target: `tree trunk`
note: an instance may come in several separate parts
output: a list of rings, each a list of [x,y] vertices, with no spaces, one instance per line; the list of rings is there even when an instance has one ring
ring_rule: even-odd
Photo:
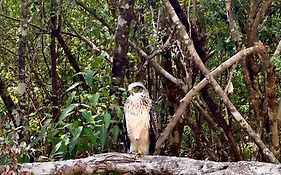
[[[268,175],[281,175],[281,165],[258,162],[248,162],[244,161],[238,162],[223,162],[203,161],[186,158],[175,157],[155,156],[149,156],[137,157],[131,154],[117,153],[106,153],[102,154],[97,154],[93,156],[81,159],[52,162],[32,163],[21,164],[18,168],[18,174],[32,174],[41,175],[45,174],[68,175],[84,174],[83,175],[97,174],[109,172],[114,172],[122,174],[180,174],[184,175],[197,174],[215,175],[236,174],[259,175],[267,174]],[[0,166],[0,174],[10,174],[14,173],[11,168]]]
[[[57,13],[56,8],[57,4],[56,0],[52,0],[50,1],[51,11],[50,15],[51,29],[51,40],[50,44],[51,58],[51,62],[52,88],[52,94],[51,98],[52,104],[52,109],[53,119],[56,121],[59,113],[58,102],[58,96],[57,98],[58,92],[58,88],[57,73],[56,69],[57,63],[57,56],[56,43],[55,36],[57,31],[55,30],[58,30],[56,26],[57,15],[55,14]]]
[[[183,94],[181,89],[168,79],[164,78],[162,83],[164,87],[165,90],[166,88],[166,94],[165,107],[167,110],[169,116],[173,116],[178,105],[180,99]],[[181,143],[183,132],[184,126],[184,122],[182,121],[177,123],[177,124],[170,135],[169,142],[169,154],[167,155],[174,156],[179,156],[180,151],[181,147]],[[171,55],[168,50],[166,53],[162,54],[162,60],[163,68],[172,75],[174,74],[172,68],[173,70],[172,65]]]
[[[122,0],[120,1],[119,2],[119,8],[120,14],[118,18],[118,23],[115,35],[115,45],[113,53],[112,78],[113,76],[112,85],[112,92],[110,92],[116,96],[115,106],[116,105],[120,105],[120,100],[121,92],[119,92],[118,88],[122,87],[124,82],[126,68],[128,68],[127,51],[128,53],[128,40],[130,24],[132,17],[135,0]]]
[[[259,59],[258,55],[253,55],[249,56],[250,58],[242,62],[242,67],[244,78],[248,92],[249,96],[249,100],[250,110],[248,111],[253,111],[252,118],[256,119],[257,123],[256,123],[259,136],[268,135],[263,133],[265,128],[269,128],[270,132],[270,148],[273,152],[276,157],[280,157],[279,144],[278,121],[277,122],[276,109],[277,107],[275,93],[276,95],[276,84],[274,79],[275,75],[275,69],[268,57],[264,54],[261,61],[263,63],[265,70],[265,79],[264,92],[261,91],[260,85],[259,81],[260,77],[259,63]],[[272,0],[260,2],[252,0],[251,3],[251,8],[248,15],[248,20],[246,32],[246,46],[248,47],[253,46],[256,40],[258,32],[259,27],[264,19],[266,11],[268,10],[272,3]],[[264,125],[269,124],[268,127]]]
[[[18,58],[19,74],[18,79],[19,83],[18,85],[19,101],[19,105],[18,116],[16,119],[17,123],[16,127],[23,126],[28,126],[28,116],[26,112],[27,105],[26,92],[27,85],[25,81],[25,64],[27,56],[27,41],[28,27],[27,23],[28,19],[28,1],[26,0],[21,0],[20,3],[21,8],[20,23],[19,41],[18,52]],[[19,134],[19,139],[28,142],[29,138],[29,134],[28,131],[22,130],[21,130]]]

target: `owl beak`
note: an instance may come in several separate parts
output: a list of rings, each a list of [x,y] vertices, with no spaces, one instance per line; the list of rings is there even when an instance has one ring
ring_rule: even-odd
[[[130,88],[129,93],[132,95],[134,95],[134,91],[131,89]]]

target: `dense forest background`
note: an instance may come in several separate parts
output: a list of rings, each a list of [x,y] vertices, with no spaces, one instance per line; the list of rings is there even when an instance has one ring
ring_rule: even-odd
[[[160,136],[156,148],[157,154],[188,157],[202,160],[227,161],[252,160],[275,162],[280,159],[280,141],[281,111],[277,111],[280,97],[281,65],[281,0],[227,0],[223,1],[211,0],[165,0],[161,1],[153,0],[144,1],[124,0],[0,0],[0,96],[0,164],[10,164],[80,158],[103,152],[124,152],[122,136],[123,105],[127,95],[126,86],[133,81],[142,81],[149,91],[158,115]],[[212,71],[231,58],[237,58],[235,62],[224,64],[220,71],[210,76],[208,70]],[[208,85],[196,91],[196,86],[206,75]],[[179,19],[178,23],[172,16],[173,8]],[[186,98],[186,93],[196,93]]]

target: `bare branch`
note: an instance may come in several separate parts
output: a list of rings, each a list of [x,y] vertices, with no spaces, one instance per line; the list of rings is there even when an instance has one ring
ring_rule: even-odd
[[[236,46],[236,50],[238,50],[239,44],[240,39],[241,41],[241,36],[240,36],[238,31],[237,28],[236,23],[233,17],[232,9],[231,4],[231,0],[225,0],[226,11],[227,13],[227,18],[230,28],[231,37],[233,41],[234,41]]]
[[[81,39],[87,43],[92,49],[94,51],[99,51],[99,49],[93,44],[95,43],[93,43],[87,39],[85,39],[87,38],[77,32],[74,28],[69,22],[65,21],[65,24],[72,29],[75,34]]]
[[[108,30],[112,33],[114,33],[114,29],[102,18],[98,16],[95,10],[86,6],[86,5],[81,2],[81,0],[75,0],[76,3],[85,10],[91,14],[103,25],[108,28]]]
[[[251,27],[251,31],[253,34],[251,35],[256,36],[257,32],[259,28],[259,26],[264,18],[264,16],[267,10],[268,10],[272,3],[272,0],[265,0],[262,5],[258,12],[257,12],[253,25]]]
[[[278,45],[273,55],[274,56],[279,56],[281,53],[281,40],[280,40]]]
[[[6,51],[10,53],[15,56],[17,56],[17,53],[16,53],[9,49],[3,46],[0,46],[0,48],[1,48]]]
[[[48,30],[38,26],[29,22],[27,22],[27,24],[44,32],[48,32],[46,33],[50,32]],[[15,18],[2,13],[0,13],[0,16],[4,17],[8,19],[14,20],[15,21],[20,22],[20,19]]]
[[[137,75],[143,72],[145,67],[146,67],[149,62],[151,62],[152,59],[156,56],[165,51],[166,48],[170,45],[170,41],[173,36],[174,36],[176,29],[176,28],[175,26],[173,30],[164,44],[164,45],[161,46],[152,52],[153,53],[149,55],[149,56],[132,42],[131,44],[129,41],[129,44],[135,48],[146,60],[144,64],[141,67],[136,74]]]
[[[155,60],[151,60],[150,62],[153,67],[160,73],[165,77],[183,89],[185,89],[185,85],[181,80],[176,78],[169,73],[158,64]],[[152,58],[158,54],[162,53],[163,52],[165,47],[166,47],[165,44],[161,47],[155,51],[150,55],[149,56],[140,48],[134,43],[130,40],[128,41],[131,46],[138,51],[140,55],[141,55],[148,60],[152,59]]]

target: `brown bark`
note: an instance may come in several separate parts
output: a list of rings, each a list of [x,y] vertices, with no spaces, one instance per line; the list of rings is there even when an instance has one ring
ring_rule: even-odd
[[[177,85],[165,78],[162,83],[164,87],[165,90],[166,88],[166,100],[165,105],[168,112],[169,116],[173,115],[178,104],[180,97],[182,91]],[[178,122],[174,129],[173,130],[170,136],[169,143],[169,155],[174,156],[179,156],[181,145],[182,136],[184,127],[184,122]],[[172,63],[170,52],[170,51],[165,52],[167,53],[162,54],[163,61],[162,62],[163,68],[169,73],[173,76]]]
[[[14,103],[11,97],[8,92],[4,82],[1,78],[0,76],[0,96],[2,99],[7,109],[10,119],[14,125],[15,126],[17,126],[16,117],[19,117],[17,116],[18,114],[17,108],[18,110],[18,108]]]
[[[21,10],[20,23],[19,42],[18,56],[19,56],[18,60],[19,72],[19,83],[25,83],[25,63],[27,55],[27,34],[28,30],[27,25],[28,15],[28,4],[27,0],[21,0]],[[19,92],[22,96],[24,92],[25,94],[25,91],[23,91],[23,93]]]
[[[27,85],[25,81],[25,69],[27,56],[27,40],[28,28],[27,24],[28,16],[28,1],[26,0],[21,0],[20,3],[21,8],[20,23],[19,41],[18,52],[18,61],[19,71],[18,82],[19,103],[18,114],[16,118],[16,126],[14,127],[24,126],[28,126],[27,102],[26,95],[26,91]],[[28,142],[29,138],[29,135],[28,130],[24,129],[19,131],[19,139]]]
[[[281,99],[279,102],[277,114],[278,128],[280,128],[281,124]],[[281,41],[279,41],[279,43],[273,55],[275,57],[280,56],[281,52]]]
[[[231,4],[231,0],[225,0],[226,11],[227,13],[227,18],[230,28],[231,37],[234,42],[235,42],[236,50],[240,50],[239,47],[239,42],[241,39],[241,37],[239,33],[238,32],[235,20],[234,21],[233,14]]]
[[[51,25],[51,40],[50,44],[51,58],[51,65],[52,91],[51,102],[52,100],[52,109],[53,119],[56,120],[58,116],[59,112],[58,107],[58,96],[57,98],[58,92],[58,84],[56,67],[57,65],[57,56],[56,43],[55,38],[56,30],[58,30],[56,27],[56,22],[57,18],[56,11],[55,12],[57,2],[55,0],[51,0],[50,2],[51,8],[51,12],[50,16],[51,20],[50,19]]]
[[[186,28],[189,32],[189,28],[191,32],[190,36],[194,42],[194,44],[195,48],[199,55],[203,60],[203,62],[207,61],[207,56],[208,54],[204,48],[206,38],[205,37],[207,36],[199,36],[201,35],[197,32],[195,27],[189,23],[187,18],[185,14],[181,8],[180,4],[179,4],[178,0],[169,0],[169,1],[174,9],[179,18],[182,23]]]
[[[116,98],[116,104],[119,105],[121,104],[120,98],[121,94],[121,92],[119,92],[118,88],[123,86],[125,76],[125,72],[128,67],[127,53],[128,51],[128,40],[130,24],[132,19],[134,4],[134,0],[121,0],[119,3],[119,8],[120,14],[118,18],[118,23],[115,35],[115,46],[113,52],[113,56],[112,75],[113,79],[112,84],[112,94],[115,94]]]
[[[230,129],[225,120],[221,114],[218,106],[214,101],[212,97],[210,96],[208,92],[207,87],[204,87],[201,91],[203,98],[214,117],[215,122],[221,127],[222,127],[228,138],[229,143],[230,147],[230,151],[233,155],[234,160],[239,161],[237,160],[241,160],[239,151],[235,142],[234,137]],[[203,37],[200,38],[199,34],[194,27],[194,25],[190,25],[187,18],[183,12],[177,0],[169,0],[181,22],[186,28],[188,30],[189,28],[191,33],[190,35],[192,39],[194,42],[194,46],[198,54],[203,62],[207,61],[207,56],[208,54],[204,48],[205,43],[202,39]],[[228,14],[231,19],[229,22],[231,22],[231,27],[234,28],[236,27],[234,22],[232,18],[232,14],[229,8],[228,10]],[[198,69],[197,67],[193,67],[193,77],[194,79],[197,73],[198,73]],[[234,37],[238,40],[239,35],[236,33],[232,32]]]
[[[256,56],[251,56],[253,57],[244,62],[242,62],[242,65],[244,76],[245,81],[248,88],[250,109],[254,109],[254,114],[258,121],[262,121],[262,112],[260,111],[262,104],[260,100],[259,101],[261,92],[260,92],[257,78],[258,74],[257,61],[258,63],[257,58]],[[264,3],[256,1],[257,0],[252,0],[251,3],[251,8],[249,12],[248,19],[246,37],[246,46],[248,47],[253,46],[256,39],[259,26],[264,18],[265,13],[268,9],[270,6],[272,2],[271,0],[264,1]],[[263,127],[261,122],[258,124],[259,130]]]
[[[274,66],[271,62],[269,56],[268,58],[267,54],[262,54],[262,58],[263,65],[265,69],[266,82],[265,83],[265,106],[267,106],[268,115],[269,121],[271,144],[270,145],[270,149],[277,158],[279,158],[280,154],[279,141],[279,132],[277,114],[276,92],[275,72],[275,70]]]
[[[224,162],[202,161],[188,158],[157,156],[149,156],[137,157],[131,154],[117,153],[105,153],[103,154],[97,154],[93,156],[81,159],[52,162],[28,163],[19,165],[17,170],[19,174],[42,174],[71,175],[82,174],[86,175],[110,172],[114,172],[122,174],[181,174],[185,175],[196,174],[216,175],[235,174],[260,175],[264,174],[271,175],[281,175],[281,166],[279,165],[260,162],[248,162],[244,161],[238,162]],[[11,174],[13,173],[11,168],[0,166],[0,174]]]
[[[275,69],[271,62],[264,53],[261,61],[257,55],[251,55],[250,58],[242,62],[242,67],[244,78],[249,95],[249,99],[250,111],[253,111],[252,117],[256,119],[257,131],[260,136],[265,136],[268,134],[263,134],[264,127],[269,128],[270,132],[270,148],[273,152],[276,157],[280,157],[279,144],[279,138],[276,113],[276,109],[277,107],[275,93],[276,95],[276,84],[274,79],[275,75]],[[272,4],[272,0],[259,1],[251,0],[251,8],[248,15],[248,22],[246,36],[246,46],[249,47],[253,45],[256,40],[258,32],[259,27],[265,17],[265,14]],[[260,61],[264,65],[265,71],[265,80],[264,91],[261,90],[259,81],[260,77],[260,72],[259,65]],[[268,124],[269,119],[269,126],[263,126]]]
[[[218,106],[210,96],[207,90],[207,86],[205,86],[201,91],[202,96],[208,107],[212,113],[214,121],[224,130],[226,136],[229,144],[229,151],[232,155],[234,161],[238,161],[241,160],[241,156],[235,141],[233,134],[232,134],[233,132],[230,127],[227,123],[223,116],[221,114],[220,110]]]

